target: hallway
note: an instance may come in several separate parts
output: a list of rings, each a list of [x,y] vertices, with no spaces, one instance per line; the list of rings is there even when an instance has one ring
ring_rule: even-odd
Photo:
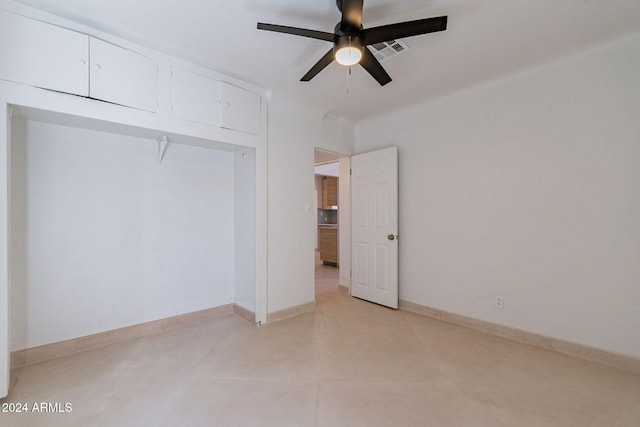
[[[318,251],[315,251],[315,289],[316,301],[317,301],[328,293],[339,291],[339,268],[331,266],[324,265],[320,259],[320,255]]]

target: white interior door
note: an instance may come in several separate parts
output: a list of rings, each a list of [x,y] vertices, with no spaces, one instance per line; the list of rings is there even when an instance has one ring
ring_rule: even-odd
[[[351,157],[352,243],[352,268],[351,291],[352,296],[397,309],[398,305],[398,167],[397,146]]]

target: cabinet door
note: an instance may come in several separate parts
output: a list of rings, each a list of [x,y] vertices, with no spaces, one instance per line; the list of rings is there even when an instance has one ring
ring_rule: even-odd
[[[88,70],[89,36],[6,12],[0,11],[0,54],[2,58],[0,62],[0,78],[7,80],[30,85],[83,96],[88,96],[89,81]]]
[[[329,228],[325,228],[319,227],[319,243],[320,257],[322,261],[327,263],[338,264],[338,248],[337,229]]]
[[[91,57],[90,70],[90,97],[122,105],[153,112],[157,111],[158,73],[157,63],[153,60],[137,53],[91,37],[90,42],[90,53]]]
[[[221,83],[222,107],[222,127],[247,133],[256,134],[260,133],[261,113],[261,102],[260,95],[227,83]]]
[[[334,177],[328,177],[328,176],[323,179],[323,209],[331,209],[335,206],[338,206],[338,178]]]
[[[221,105],[220,82],[197,74],[174,68],[172,70],[172,115],[179,118],[200,123],[221,127]]]

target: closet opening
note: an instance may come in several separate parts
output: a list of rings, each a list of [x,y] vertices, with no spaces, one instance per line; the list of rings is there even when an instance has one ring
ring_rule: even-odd
[[[153,321],[230,305],[245,313],[256,313],[256,150],[252,148],[13,105],[10,121],[9,254],[9,350],[13,352]]]

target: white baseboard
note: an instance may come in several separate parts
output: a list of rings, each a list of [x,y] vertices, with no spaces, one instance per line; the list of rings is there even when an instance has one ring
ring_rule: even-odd
[[[268,313],[267,318],[267,323],[275,322],[287,319],[306,313],[315,311],[315,301],[307,303],[292,307],[282,310],[270,313]]]
[[[549,337],[526,331],[445,311],[414,303],[400,300],[399,309],[467,327],[495,335],[558,352],[579,358],[599,363],[637,374],[640,374],[640,358],[621,354],[563,340]]]
[[[98,348],[107,345],[139,337],[153,334],[181,326],[198,323],[227,314],[234,313],[234,304],[226,305],[198,311],[181,315],[126,327],[68,340],[16,351],[11,352],[11,369],[45,361],[82,351]]]
[[[233,313],[234,313],[239,316],[253,324],[255,324],[255,312],[252,311],[248,309],[237,304],[233,304]]]

